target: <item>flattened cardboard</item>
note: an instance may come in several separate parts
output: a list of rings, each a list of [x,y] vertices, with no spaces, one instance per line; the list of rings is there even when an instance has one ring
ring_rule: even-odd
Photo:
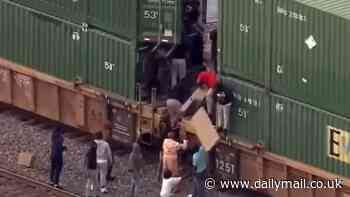
[[[195,130],[198,138],[205,149],[207,151],[211,150],[216,144],[220,139],[220,137],[213,125],[208,115],[202,106],[194,115],[190,120],[190,124]]]
[[[207,94],[207,91],[209,90],[205,90],[198,88],[192,95],[182,106],[180,110],[183,115],[186,116],[192,116],[200,107]]]
[[[18,156],[17,164],[20,165],[24,166],[28,168],[30,168],[32,166],[33,158],[33,154],[32,154],[28,152],[21,152]]]

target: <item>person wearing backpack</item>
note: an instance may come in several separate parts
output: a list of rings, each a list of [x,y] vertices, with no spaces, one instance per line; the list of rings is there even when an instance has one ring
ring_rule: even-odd
[[[96,197],[97,195],[97,145],[94,141],[92,142],[91,143],[88,152],[86,153],[85,160],[85,164],[84,166],[87,171],[87,179],[85,195],[87,197]]]

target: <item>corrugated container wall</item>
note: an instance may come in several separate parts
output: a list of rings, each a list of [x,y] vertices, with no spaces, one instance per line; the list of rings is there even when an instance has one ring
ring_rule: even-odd
[[[134,98],[135,88],[136,46],[135,42],[129,42],[91,28],[87,29],[83,29],[79,26],[29,10],[23,7],[18,7],[11,3],[0,1],[0,43],[2,44],[0,48],[0,56],[15,62],[53,76],[70,81],[80,79],[89,84],[132,99]]]
[[[80,24],[84,21],[86,21],[86,17],[88,6],[89,0],[2,0],[5,1],[12,1],[27,7],[55,16]]]
[[[80,26],[78,26],[34,13],[7,3],[0,1],[0,56],[43,72],[71,81],[77,78],[84,78],[86,75],[86,58],[87,38],[87,34],[81,30]]]
[[[295,101],[279,96],[273,95],[271,103],[271,122],[269,150],[275,153],[286,156],[292,159],[304,162],[309,164],[343,176],[350,177],[350,158],[349,154],[350,132],[350,120],[335,115]]]
[[[5,1],[12,1],[17,3],[45,13],[51,15],[71,21],[78,24],[91,26],[116,35],[124,39],[133,40],[138,39],[141,41],[148,40],[157,42],[160,41],[177,43],[181,40],[182,22],[183,0],[72,0],[2,0]]]
[[[138,4],[138,0],[89,0],[87,16],[88,18],[88,23],[101,29],[107,31],[115,33],[125,39],[136,39],[137,24]]]
[[[223,78],[223,83],[227,89],[226,92],[232,94],[232,103],[229,130],[227,138],[243,140],[252,144],[261,143],[265,145],[267,151],[293,159],[325,170],[343,176],[350,177],[350,156],[349,152],[350,136],[350,119],[345,118],[297,101],[278,95],[269,93],[264,90],[246,82],[231,78]]]
[[[85,23],[90,26],[96,27],[113,33],[124,38],[131,39],[136,39],[137,15],[137,0],[72,0],[9,0],[50,15],[58,17],[81,25]]]
[[[250,84],[246,82],[235,79],[223,78],[222,82],[227,92],[231,94],[231,96],[228,95],[232,102],[231,108],[229,128],[229,135],[235,135],[254,144],[259,142],[262,143],[267,143],[268,136],[268,126],[269,102],[268,97],[264,90]]]
[[[114,92],[132,99],[134,99],[136,79],[135,80],[136,72],[136,47],[134,43],[122,40],[102,32],[101,31],[89,30],[88,43],[89,44],[88,51],[88,83],[97,87]]]
[[[264,85],[269,82],[269,67],[271,40],[271,14],[272,0],[220,0],[220,25],[219,36],[220,41],[219,46],[221,53],[220,57],[221,63],[221,73],[227,76],[236,76],[240,78]]]
[[[347,54],[350,50],[350,20],[336,15],[349,13],[350,9],[350,2],[346,3],[337,1],[338,8],[344,10],[343,12],[335,12],[335,1],[324,1],[318,4],[311,4],[314,6],[318,6],[323,10],[331,12],[330,13],[289,0],[275,0],[273,8],[273,27],[272,38],[273,36],[271,71],[272,80],[271,85],[273,91],[332,112],[338,114],[350,117],[349,93],[350,85],[347,80],[350,78],[350,56]],[[303,0],[302,2],[307,3],[312,2]]]

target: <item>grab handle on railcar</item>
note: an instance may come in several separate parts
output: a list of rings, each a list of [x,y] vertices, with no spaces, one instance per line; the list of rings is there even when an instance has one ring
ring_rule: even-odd
[[[141,103],[142,95],[141,97],[142,87],[141,83],[137,83],[136,86],[136,93],[137,97],[136,95],[137,101],[137,102]]]
[[[152,88],[151,93],[151,105],[155,105],[157,100],[157,89],[156,88]]]

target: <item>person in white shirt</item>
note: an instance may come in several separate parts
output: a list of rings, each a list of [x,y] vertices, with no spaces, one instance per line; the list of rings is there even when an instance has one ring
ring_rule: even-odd
[[[108,191],[106,187],[107,185],[107,179],[106,181],[108,170],[108,166],[111,162],[112,164],[112,152],[110,147],[108,143],[104,140],[103,141],[102,132],[101,132],[97,134],[97,138],[93,141],[97,144],[97,168],[99,176],[100,190],[103,193],[107,193]]]
[[[180,177],[172,177],[172,174],[170,170],[164,170],[162,185],[160,195],[160,197],[173,197],[175,196],[175,192],[174,191],[176,187],[180,182],[183,179]]]

